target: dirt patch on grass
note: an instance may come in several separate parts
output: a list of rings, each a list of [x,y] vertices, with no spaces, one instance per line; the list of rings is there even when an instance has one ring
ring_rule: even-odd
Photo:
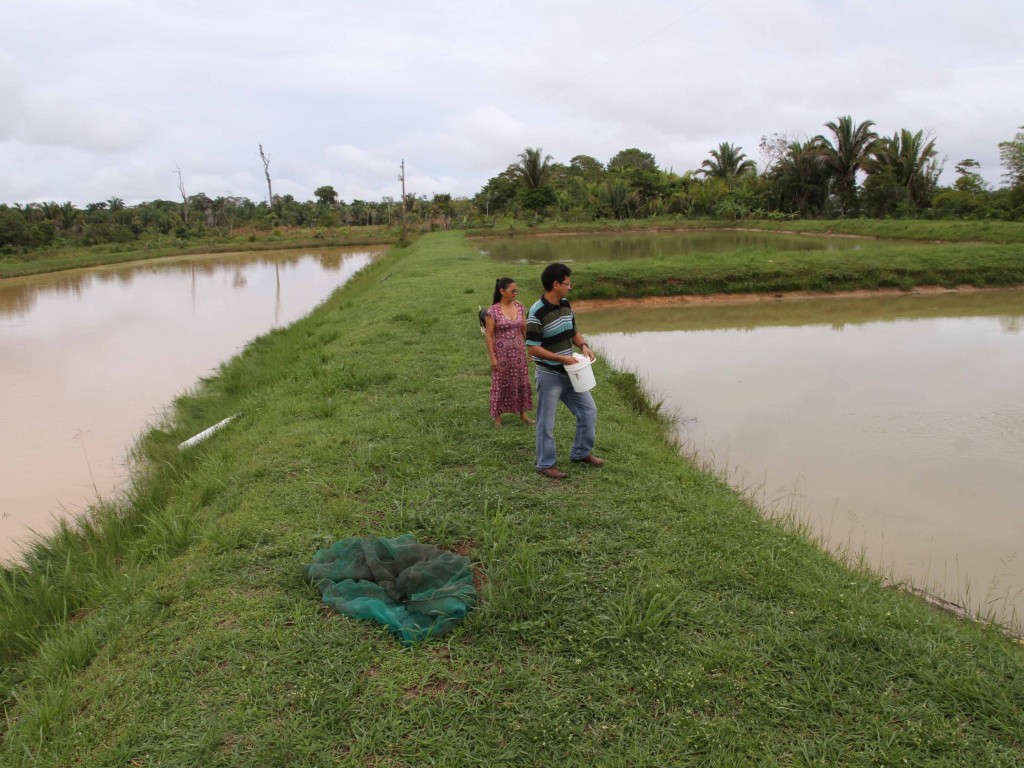
[[[449,545],[449,549],[456,554],[469,558],[471,560],[475,560],[475,555],[480,546],[480,542],[473,539],[467,539]],[[479,596],[488,583],[489,579],[483,569],[479,564],[474,564],[471,569],[474,587]]]
[[[473,539],[461,540],[450,545],[449,549],[456,554],[472,559],[476,551],[480,547],[480,543]]]
[[[476,589],[478,596],[482,594],[484,589],[489,582],[487,575],[480,566],[474,566],[472,569],[472,573],[474,588]]]

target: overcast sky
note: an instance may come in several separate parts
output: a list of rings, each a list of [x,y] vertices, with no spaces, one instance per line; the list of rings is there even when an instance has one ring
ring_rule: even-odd
[[[345,201],[400,196],[399,163],[405,159],[409,193],[471,196],[527,147],[540,147],[560,163],[584,153],[605,162],[621,149],[639,147],[676,172],[695,169],[722,140],[737,144],[760,165],[759,138],[774,132],[809,138],[842,114],[873,121],[884,136],[903,128],[931,130],[946,164],[942,183],[955,180],[954,164],[971,156],[994,186],[1002,184],[997,143],[1013,138],[1024,119],[1024,4],[1019,0],[749,0],[600,0],[491,2],[487,0],[375,0],[371,2],[226,0],[0,0],[0,203],[70,200],[79,206],[117,196],[129,203],[179,197],[177,166],[189,194],[267,197],[258,144],[269,153],[274,191],[308,201],[318,186],[331,184]]]

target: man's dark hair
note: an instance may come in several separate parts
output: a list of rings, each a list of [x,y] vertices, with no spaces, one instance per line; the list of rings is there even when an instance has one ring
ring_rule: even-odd
[[[562,282],[572,274],[571,270],[567,265],[560,263],[552,263],[543,270],[541,277],[542,284],[545,292],[552,290],[553,286],[556,282]]]

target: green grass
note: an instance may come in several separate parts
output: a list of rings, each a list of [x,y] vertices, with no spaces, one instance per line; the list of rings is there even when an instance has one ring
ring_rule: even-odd
[[[527,236],[536,233],[586,233],[591,234],[654,231],[678,231],[712,229],[732,229],[851,236],[890,239],[903,239],[924,241],[973,242],[996,244],[1024,244],[1024,222],[984,220],[857,219],[840,219],[777,221],[754,219],[729,220],[715,219],[691,219],[678,216],[663,216],[646,219],[628,220],[609,220],[575,223],[553,220],[535,224],[525,221],[500,220],[492,227],[471,230],[469,234],[492,237],[496,235]]]
[[[789,292],[793,291],[828,292],[887,289],[909,290],[922,286],[958,287],[965,285],[979,287],[1004,287],[1024,284],[1024,247],[1016,245],[955,244],[951,245],[912,245],[849,251],[767,251],[743,249],[727,253],[711,253],[683,258],[661,258],[583,262],[574,266],[574,297],[583,299],[658,296]]]
[[[507,765],[654,766],[823,765],[1016,766],[1024,749],[1024,653],[996,629],[953,619],[833,560],[799,533],[766,521],[725,483],[680,457],[665,419],[634,376],[597,364],[598,453],[609,461],[603,469],[569,466],[570,479],[556,484],[533,473],[533,433],[525,427],[492,428],[487,411],[489,370],[475,310],[490,297],[491,281],[473,247],[458,233],[433,234],[374,263],[305,319],[257,339],[194,392],[178,399],[170,419],[139,442],[141,471],[128,501],[98,512],[94,524],[37,545],[27,568],[2,574],[5,723],[0,765],[322,766]],[[481,586],[481,603],[451,635],[407,650],[379,626],[327,614],[300,573],[317,548],[345,536],[404,534],[471,554]],[[184,455],[176,444],[234,412],[242,416]],[[571,442],[572,420],[561,412],[556,435],[563,454]]]
[[[277,229],[266,232],[250,232],[228,236],[211,236],[196,240],[181,240],[168,235],[145,242],[42,249],[21,254],[0,255],[0,279],[179,255],[290,249],[297,248],[321,248],[354,245],[386,245],[396,243],[399,237],[397,230],[379,226],[348,228],[297,228]]]

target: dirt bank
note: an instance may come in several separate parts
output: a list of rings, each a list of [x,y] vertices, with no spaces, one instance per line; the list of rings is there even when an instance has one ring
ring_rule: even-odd
[[[860,290],[841,292],[818,292],[802,291],[767,293],[726,294],[722,293],[702,295],[659,296],[632,298],[578,300],[572,303],[576,309],[600,309],[639,306],[677,306],[689,305],[698,306],[720,304],[740,304],[770,301],[771,302],[829,298],[863,298],[884,296],[931,295],[950,293],[972,293],[996,290],[1007,290],[1003,288],[982,288],[971,286],[962,286],[950,289],[937,286],[921,286],[908,291],[897,289]]]

